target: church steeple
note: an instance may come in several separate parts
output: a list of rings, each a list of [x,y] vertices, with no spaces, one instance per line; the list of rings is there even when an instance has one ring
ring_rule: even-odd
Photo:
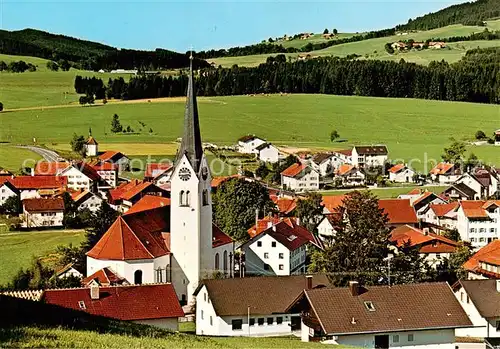
[[[196,97],[192,63],[193,57],[191,53],[190,60],[190,70],[188,78],[187,98],[184,119],[184,130],[181,145],[177,157],[176,162],[180,161],[180,160],[185,153],[194,170],[198,173],[203,153],[203,150],[200,132],[198,111]]]

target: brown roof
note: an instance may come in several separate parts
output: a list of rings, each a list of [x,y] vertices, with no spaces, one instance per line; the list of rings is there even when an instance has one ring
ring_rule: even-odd
[[[216,313],[219,316],[226,316],[247,315],[249,305],[251,306],[250,311],[254,314],[262,314],[285,313],[287,308],[300,294],[306,287],[306,279],[304,275],[296,275],[292,276],[277,276],[251,277],[227,279],[216,279],[204,280],[195,292],[196,296],[204,284],[208,290],[208,293]],[[321,285],[326,286],[330,284],[326,275],[319,274],[312,277],[313,288]]]
[[[421,283],[419,284],[395,285],[391,287],[385,286],[377,286],[362,288],[359,296],[352,296],[349,288],[325,288],[305,291],[305,294],[325,333],[329,335],[363,333],[376,333],[381,332],[468,327],[472,325],[447,283]],[[369,311],[364,303],[372,301],[375,311]]]
[[[124,215],[129,215],[135,213],[156,209],[161,207],[170,206],[170,198],[167,198],[154,195],[145,195],[130,208]]]
[[[381,199],[377,202],[379,203],[379,208],[383,209],[388,216],[389,224],[414,224],[418,223],[418,219],[415,210],[411,205],[409,199]]]
[[[397,173],[406,168],[406,166],[402,163],[395,165],[389,169],[389,172],[393,173]]]
[[[53,176],[58,175],[71,165],[71,163],[67,162],[54,162],[40,161],[36,163],[34,171],[35,175],[38,176],[42,175],[43,176]]]
[[[282,170],[281,175],[288,177],[296,177],[304,171],[307,167],[307,165],[298,163],[294,163],[296,164],[293,164],[289,167],[283,171]]]
[[[471,272],[482,274],[481,262],[483,262],[492,265],[500,266],[500,240],[495,240],[478,250],[468,261],[464,263],[463,268]]]
[[[314,155],[312,159],[313,162],[319,165],[320,164],[329,159],[334,155],[330,153],[318,153]]]
[[[430,172],[430,174],[437,175],[443,175],[448,173],[455,167],[453,164],[449,163],[445,163],[441,162],[443,163],[438,163]]]
[[[426,234],[421,230],[407,225],[403,225],[396,228],[392,231],[389,240],[396,243],[397,247],[402,247],[408,243],[412,246],[419,246],[419,253],[452,253],[456,250],[458,243],[447,238],[433,233]]]
[[[432,209],[437,217],[443,217],[450,212],[453,211],[458,208],[459,204],[458,202],[451,202],[453,203],[443,204],[432,204],[430,205],[430,209]]]
[[[120,158],[125,156],[125,155],[118,151],[106,151],[106,152],[100,155],[99,158],[103,161],[112,161],[112,162],[116,161]]]
[[[111,286],[125,283],[126,280],[107,267],[100,269],[91,275],[83,279],[82,280],[82,286],[89,286],[94,280],[101,286]]]
[[[359,155],[387,155],[388,153],[387,147],[384,145],[377,145],[373,146],[356,146],[354,147]]]
[[[341,176],[345,175],[349,173],[356,168],[352,165],[348,164],[343,164],[339,166],[339,168],[334,172],[338,175]]]
[[[22,201],[25,211],[32,212],[64,211],[64,202],[62,198],[33,198],[29,199],[25,199]]]
[[[478,200],[464,200],[460,202],[460,204],[466,217],[474,219],[489,219],[489,216],[487,212],[483,207],[486,203],[486,201]]]
[[[67,184],[67,177],[53,176],[19,176],[8,180],[14,187],[20,190],[35,189],[55,189],[64,188]]]
[[[462,286],[482,317],[487,318],[500,317],[500,292],[497,291],[496,286],[497,280],[491,279],[487,279],[485,280],[463,280],[459,281],[460,285]]]
[[[97,145],[98,143],[95,139],[94,137],[90,136],[89,137],[86,142],[87,145]]]
[[[339,207],[343,206],[343,202],[346,197],[346,195],[334,195],[330,196],[323,196],[322,199],[322,205],[331,213],[333,213],[337,211]]]

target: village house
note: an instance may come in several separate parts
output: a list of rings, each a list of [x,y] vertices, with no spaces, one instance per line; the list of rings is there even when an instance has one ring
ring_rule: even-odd
[[[28,198],[39,198],[43,196],[51,196],[64,190],[67,188],[67,178],[58,176],[19,176],[8,180],[19,193],[21,201]]]
[[[171,202],[170,198],[162,197],[154,195],[145,195],[128,210],[124,215],[129,215],[135,213],[142,212],[146,211],[160,208],[170,206]]]
[[[466,241],[470,242],[472,246],[476,248],[484,246],[498,238],[500,229],[500,201],[485,201],[478,200],[474,201],[460,201],[460,202],[457,212],[457,229],[460,235],[462,241]]]
[[[107,185],[112,188],[116,188],[118,181],[118,165],[110,163],[105,162],[101,162],[97,164],[92,164],[90,165]],[[104,186],[106,184],[102,183],[100,184]]]
[[[148,163],[146,167],[144,178],[146,181],[150,181],[154,183],[159,187],[167,185],[170,183],[170,178],[172,174],[173,170],[173,163]]]
[[[2,206],[6,202],[9,197],[19,196],[19,192],[17,188],[15,188],[13,184],[8,180],[11,177],[0,177],[0,206]]]
[[[362,168],[365,167],[375,167],[384,166],[388,159],[388,151],[386,145],[375,145],[371,146],[353,146],[351,157],[353,166]]]
[[[102,198],[94,193],[86,190],[80,190],[71,193],[71,197],[75,203],[75,207],[79,210],[89,209],[92,213],[96,213],[100,208],[103,202]]]
[[[320,341],[325,344],[336,344],[367,348],[390,348],[394,347],[419,348],[432,348],[455,349],[455,329],[470,327],[472,324],[455,297],[447,283],[428,283],[386,286],[375,286],[363,287],[353,280],[346,288],[330,288],[306,289],[287,310],[294,312],[300,311],[302,315],[301,337],[303,342]]]
[[[442,192],[442,195],[446,197],[449,200],[477,200],[481,199],[480,195],[473,189],[467,185],[463,183],[456,183],[451,185]]]
[[[312,244],[320,247],[313,234],[303,227],[297,224],[297,219],[291,218],[286,218],[277,222],[269,221],[267,228],[263,231],[259,232],[258,225],[256,230],[249,230],[251,239],[240,247],[245,257],[245,274],[250,275],[280,275],[278,276],[297,274],[303,274],[306,270],[306,263],[307,245]],[[251,234],[255,231],[255,235]]]
[[[273,163],[277,163],[280,159],[280,154],[278,148],[271,144],[266,142],[256,147],[255,150],[257,151],[258,157],[259,160],[265,162]]]
[[[458,201],[445,204],[430,204],[423,212],[423,216],[422,220],[427,223],[438,229],[436,230],[443,231],[448,230],[457,229],[457,212],[459,205]]]
[[[118,167],[119,172],[125,171],[129,170],[130,166],[130,160],[127,156],[122,153],[118,151],[107,151],[100,155],[99,156],[99,160],[102,162],[107,163],[111,163],[117,165]]]
[[[53,162],[39,161],[35,167],[35,176],[59,176],[67,178],[67,188],[74,190],[78,190],[82,189],[94,192],[97,192],[98,187],[103,181],[95,169],[85,162],[76,162],[72,163],[64,162]]]
[[[352,149],[342,149],[344,150],[340,150],[332,151],[332,152],[339,160],[339,162],[347,163],[351,163],[352,161]]]
[[[279,216],[285,217],[289,217],[294,215],[297,205],[298,199],[294,198],[283,197],[275,196],[271,196],[271,199],[274,203],[278,212]]]
[[[282,188],[286,190],[291,190],[299,192],[310,191],[314,191],[319,190],[319,176],[318,172],[311,167],[305,164],[296,163],[292,165],[281,173],[281,180]]]
[[[86,141],[84,145],[84,150],[85,156],[90,157],[94,157],[98,155],[98,143],[92,135],[91,129],[89,129],[89,136]]]
[[[62,198],[31,198],[22,200],[23,212],[21,218],[21,227],[26,228],[63,227],[64,209],[64,203]]]
[[[391,44],[391,47],[395,50],[399,50],[401,51],[406,49],[407,48],[407,44],[403,42],[395,42]]]
[[[412,194],[409,198],[411,204],[414,208],[418,218],[423,220],[425,217],[425,213],[429,205],[434,204],[443,204],[448,203],[442,198],[435,193],[428,191],[423,192],[414,196]],[[409,197],[407,196],[401,196],[398,198]]]
[[[495,142],[494,144],[498,146],[499,144],[500,146],[500,129],[499,129],[494,132],[494,142]]]
[[[348,164],[343,164],[338,167],[335,171],[335,178],[340,178],[342,187],[351,187],[364,186],[366,177],[364,173],[358,168],[352,165]]]
[[[94,315],[124,321],[153,326],[174,331],[178,331],[178,321],[184,314],[177,298],[172,284],[168,283],[150,285],[135,285],[100,287],[94,284],[89,287],[65,289],[55,289],[45,290],[41,300],[45,303],[88,313]]]
[[[500,279],[500,240],[494,240],[487,245],[479,249],[462,267],[468,272],[468,279]]]
[[[463,174],[460,178],[458,178],[455,184],[464,184],[471,189],[476,193],[474,199],[478,200],[481,199],[485,200],[496,194],[498,190],[498,185],[499,181],[496,173],[490,171],[486,169],[476,169],[471,173],[467,173]]]
[[[237,148],[239,153],[250,154],[258,154],[257,149],[255,148],[267,142],[265,140],[260,138],[253,135],[249,135],[242,137],[238,140],[238,144]]]
[[[389,174],[389,180],[393,182],[400,183],[406,183],[413,182],[413,179],[416,173],[414,171],[404,164],[397,164],[392,167],[388,170]]]
[[[443,184],[451,184],[455,182],[460,177],[462,173],[460,169],[456,165],[449,163],[441,162],[436,165],[429,173],[433,181]]]
[[[312,157],[311,166],[319,173],[321,177],[333,176],[335,171],[342,165],[348,161],[342,155],[342,157],[335,153],[317,153]]]
[[[446,47],[446,43],[444,42],[432,42],[432,41],[428,43],[428,47],[430,48],[437,49],[442,49]]]
[[[135,180],[133,180],[128,183],[124,183],[116,188],[109,191],[108,194],[108,200],[111,207],[118,211],[123,213],[126,212],[145,195],[154,195],[164,197],[168,197],[170,193],[150,182]]]
[[[394,243],[399,249],[406,246],[418,248],[420,254],[431,267],[435,268],[442,263],[444,259],[449,259],[451,254],[457,249],[459,243],[439,235],[407,225],[403,225],[392,230],[389,240]]]
[[[500,280],[487,279],[489,280],[460,280],[453,286],[455,293],[457,299],[472,323],[474,327],[465,328],[456,330],[456,335],[462,337],[469,337],[485,339],[487,342],[489,338],[500,338],[500,311],[496,305],[500,303]],[[494,348],[487,345],[486,348]]]
[[[300,330],[301,323],[300,318],[300,311],[293,313],[286,311],[287,307],[299,296],[303,289],[325,286],[330,284],[326,275],[302,276],[274,276],[203,280],[195,292],[196,302],[196,334],[211,336],[248,336],[253,337],[290,335],[294,332]]]
[[[62,279],[70,277],[73,277],[81,279],[84,276],[81,272],[74,268],[74,264],[73,263],[69,263],[62,268],[56,271],[55,275],[58,279]]]

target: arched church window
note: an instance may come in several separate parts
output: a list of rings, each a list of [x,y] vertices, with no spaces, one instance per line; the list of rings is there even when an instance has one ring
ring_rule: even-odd
[[[224,273],[227,273],[228,265],[228,255],[227,251],[228,250],[224,251],[223,258],[223,267]]]
[[[142,271],[140,270],[136,270],[134,273],[134,284],[142,284]]]
[[[185,206],[185,192],[183,191],[181,191],[179,195],[179,198],[180,206]]]
[[[187,191],[185,195],[185,206],[190,206],[190,191]]]
[[[202,202],[203,206],[207,206],[209,204],[208,201],[208,190],[204,189],[206,190],[203,190],[202,195]]]
[[[220,264],[219,257],[219,253],[216,253],[215,256],[215,270],[218,271],[220,267],[219,262]]]

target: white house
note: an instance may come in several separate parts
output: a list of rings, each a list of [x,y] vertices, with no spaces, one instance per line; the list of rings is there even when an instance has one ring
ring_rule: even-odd
[[[436,182],[443,184],[451,184],[455,182],[461,175],[461,171],[456,165],[449,163],[441,162],[436,165],[429,173],[431,175],[431,179]]]
[[[455,295],[457,299],[472,323],[474,327],[459,329],[456,330],[456,335],[462,337],[487,338],[500,338],[500,311],[496,305],[500,303],[500,280],[487,279],[489,280],[459,280],[454,286]]]
[[[350,187],[363,186],[365,185],[365,180],[366,176],[359,168],[349,164],[344,164],[339,166],[335,173],[336,176],[341,179],[342,186]]]
[[[386,286],[361,287],[357,282],[351,282],[348,288],[322,288],[307,290],[288,308],[292,311],[301,311],[302,315],[301,339],[305,342],[312,341],[320,341],[326,344],[336,344],[367,348],[388,348],[399,347],[406,348],[455,349],[455,329],[465,328],[471,326],[471,322],[458,302],[449,286],[445,283],[429,283]]]
[[[89,136],[84,145],[85,156],[90,157],[94,157],[98,155],[98,142],[94,139],[96,138],[92,137],[91,131],[89,128]]]
[[[103,203],[103,199],[99,196],[94,193],[84,190],[81,190],[71,193],[71,196],[78,210],[88,209],[94,213],[98,211]]]
[[[457,229],[457,212],[459,205],[458,201],[446,204],[430,204],[423,212],[422,220],[427,223],[443,228],[444,230]]]
[[[196,302],[196,334],[212,336],[277,336],[290,335],[295,331],[300,330],[300,310],[295,313],[287,311],[287,307],[299,296],[303,289],[330,285],[326,275],[302,276],[274,276],[203,280],[195,292]]]
[[[123,171],[127,171],[130,167],[130,160],[127,156],[122,153],[118,151],[114,151],[110,150],[103,153],[103,154],[99,155],[99,159],[101,162],[110,163],[117,165],[120,172]]]
[[[35,176],[59,176],[67,178],[67,188],[74,190],[78,190],[82,189],[95,192],[102,180],[96,170],[88,164],[84,162],[74,162],[70,163],[66,162],[51,162],[41,161],[36,164],[35,171]]]
[[[295,219],[290,218],[286,218],[276,223],[270,221],[267,229],[261,232],[256,232],[251,239],[240,247],[245,257],[245,273],[248,275],[278,275],[280,276],[305,273],[306,269],[306,255],[307,245],[311,243],[318,246],[313,234],[303,227],[297,224]]]
[[[51,176],[19,176],[9,180],[9,181],[19,193],[21,201],[28,198],[39,198],[43,196],[50,196],[62,190],[65,190],[67,186],[67,177]]]
[[[320,222],[317,227],[318,234],[320,239],[324,241],[330,238],[332,239],[336,232],[335,225],[338,218],[333,214],[328,214],[324,216],[324,217]]]
[[[102,162],[90,166],[95,170],[102,180],[102,181],[106,183],[108,187],[114,188],[117,186],[118,178],[118,165],[113,164],[111,163]],[[103,182],[101,185],[105,185]]]
[[[19,196],[19,192],[5,177],[5,181],[4,179],[0,179],[0,206],[1,206],[5,203],[8,198],[14,196]]]
[[[21,218],[21,226],[24,228],[59,227],[63,227],[64,209],[64,203],[62,198],[32,198],[22,200],[23,212]]]
[[[461,240],[470,242],[472,246],[476,248],[485,246],[486,245],[499,237],[500,227],[500,201],[485,201],[477,200],[475,201],[461,201],[457,211],[457,228],[461,238]]]
[[[484,279],[488,278],[493,279],[500,279],[500,240],[494,240],[487,245],[479,249],[468,261],[464,263],[463,268],[468,271],[468,279]]]
[[[392,167],[388,170],[389,174],[389,180],[393,182],[402,183],[408,183],[413,181],[413,177],[415,176],[415,171],[414,171],[404,164],[397,164]]]
[[[453,183],[441,193],[441,194],[449,200],[481,200],[481,195],[473,189],[467,185],[463,183]]]
[[[148,181],[152,181],[154,183],[158,186],[164,186],[170,183],[170,179],[173,171],[173,163],[149,163],[146,167],[144,178]]]
[[[359,167],[367,167],[384,166],[388,159],[388,151],[386,145],[374,145],[372,146],[354,146],[352,150],[351,160],[352,165]]]
[[[238,141],[238,152],[246,154],[258,154],[256,148],[262,144],[266,143],[266,141],[265,140],[260,138],[253,135],[242,136]]]
[[[173,287],[170,283],[151,285],[133,285],[102,287],[93,284],[89,287],[65,289],[52,289],[44,291],[42,299],[45,303],[88,313],[92,315],[103,316],[108,318],[153,326],[174,331],[178,330],[179,318],[183,317],[184,313],[180,305]]]
[[[79,271],[74,268],[73,263],[69,263],[62,268],[57,271],[56,272],[56,277],[60,279],[63,279],[69,277],[75,277],[81,279],[84,275]]]
[[[296,163],[292,165],[281,173],[281,183],[283,188],[289,190],[293,190],[298,192],[319,190],[319,176],[318,172],[308,165]]]
[[[314,155],[311,162],[311,166],[323,177],[328,176],[333,176],[335,171],[342,165],[346,163],[347,161],[346,157],[342,156],[341,154],[335,153],[319,153]]]
[[[445,200],[434,193],[429,191],[426,191],[422,193],[415,196],[407,195],[401,195],[398,197],[402,198],[404,197],[409,199],[416,212],[419,219],[424,219],[425,213],[429,205],[434,204],[443,204],[447,203]]]
[[[267,142],[260,145],[255,148],[257,152],[259,160],[265,162],[274,163],[278,162],[280,158],[280,154],[278,148],[276,148],[273,144]]]

